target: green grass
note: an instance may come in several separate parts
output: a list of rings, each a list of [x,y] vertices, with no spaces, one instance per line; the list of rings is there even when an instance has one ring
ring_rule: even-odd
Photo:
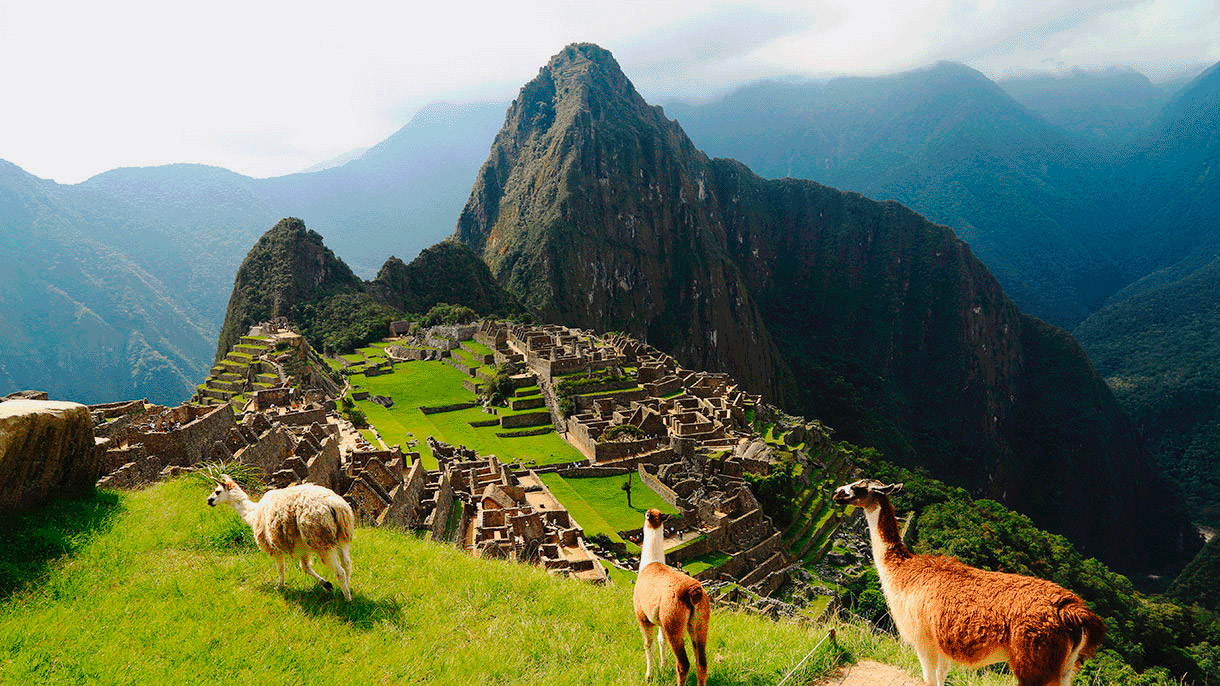
[[[642,527],[644,514],[651,508],[657,508],[666,513],[677,514],[677,510],[664,501],[636,478],[632,478],[632,507],[627,506],[625,493],[620,489],[627,476],[568,478],[553,473],[540,476],[556,498],[567,509],[588,535],[603,533],[615,541],[624,541],[616,532]],[[630,550],[638,552],[638,547],[624,540]]]
[[[707,569],[716,567],[731,559],[730,555],[719,552],[712,552],[695,558],[683,563],[682,567],[683,571],[690,575],[695,575]]]
[[[476,428],[469,426],[469,422],[495,418],[478,408],[428,415],[420,413],[417,406],[439,406],[472,401],[476,397],[461,386],[469,377],[445,363],[437,361],[418,361],[397,365],[394,373],[371,377],[352,375],[350,381],[374,394],[392,397],[396,405],[389,410],[367,400],[356,401],[356,405],[365,412],[368,421],[376,427],[388,445],[399,444],[406,450],[411,432],[419,443],[417,447],[426,468],[435,469],[437,462],[425,442],[426,436],[432,435],[447,443],[466,446],[482,454],[494,454],[504,462],[533,462],[541,465],[582,460],[583,456],[554,433],[537,436],[501,438],[494,434],[505,431],[497,426]]]
[[[31,527],[52,522],[73,542],[26,574],[22,589],[0,598],[0,684],[302,684],[314,682],[388,684],[580,684],[637,685],[643,682],[642,644],[631,608],[630,574],[614,572],[615,585],[601,587],[552,576],[535,567],[482,559],[393,530],[359,529],[353,548],[353,602],[323,590],[298,570],[288,569],[285,589],[276,588],[273,563],[254,547],[249,530],[228,507],[206,507],[207,485],[179,479],[131,494],[100,494],[77,505],[59,506],[58,514],[31,517],[17,524]],[[708,648],[711,686],[759,686],[776,683],[834,627],[839,640],[823,645],[789,683],[808,685],[845,660],[869,658],[915,667],[915,656],[888,636],[854,625],[795,624],[714,608]],[[1011,684],[994,674],[981,681],[953,676],[955,685]],[[672,655],[656,682],[673,683]],[[36,534],[8,531],[5,536],[32,540]]]
[[[359,530],[354,548],[354,601],[324,591],[298,571],[289,570],[286,589],[276,589],[272,562],[254,548],[248,530],[230,509],[205,507],[206,485],[183,480],[112,498],[106,528],[97,529],[18,593],[0,602],[0,683],[209,684],[217,681],[284,684],[311,683],[321,678],[334,683],[529,684],[636,684],[642,679],[642,649],[630,608],[630,586],[599,587],[549,576],[538,568],[474,559],[450,547],[420,541],[395,531]],[[805,628],[732,613],[716,613],[710,646],[715,684],[773,684],[823,633],[822,628]],[[824,671],[831,652],[819,664]]]
[[[495,353],[492,349],[485,345],[473,340],[470,340],[462,342],[466,347],[468,347],[476,353],[480,355],[491,355]]]

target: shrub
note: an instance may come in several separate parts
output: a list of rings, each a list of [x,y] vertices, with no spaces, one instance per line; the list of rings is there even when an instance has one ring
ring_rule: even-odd
[[[645,432],[638,427],[631,424],[623,424],[612,427],[604,432],[599,438],[599,442],[622,441],[642,439],[646,437]]]
[[[440,325],[450,325],[471,323],[477,320],[478,316],[471,308],[461,305],[452,305],[445,303],[438,303],[430,309],[421,321],[421,325],[425,327]]]

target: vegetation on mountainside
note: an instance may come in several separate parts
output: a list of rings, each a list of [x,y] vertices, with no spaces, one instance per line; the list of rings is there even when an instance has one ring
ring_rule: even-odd
[[[462,305],[452,305],[442,302],[431,307],[420,320],[421,326],[428,327],[443,325],[467,324],[477,321],[478,315],[469,307]]]
[[[252,325],[280,316],[287,317],[316,347],[328,353],[349,352],[386,336],[390,321],[422,316],[427,325],[475,321],[478,312],[489,315],[521,315],[520,305],[496,284],[486,266],[465,246],[449,243],[432,247],[408,264],[391,257],[374,281],[362,281],[299,219],[287,218],[261,236],[238,270],[218,346],[219,360]]]
[[[569,45],[521,89],[454,233],[483,255],[498,278],[545,318],[575,326],[630,331],[693,368],[729,372],[738,384],[797,414],[817,417],[852,442],[875,445],[898,463],[927,466],[944,479],[996,496],[1125,570],[1157,573],[1184,565],[1197,549],[1182,511],[1164,505],[1169,496],[1150,475],[1148,454],[1117,403],[1070,337],[1020,313],[985,267],[953,233],[892,202],[878,202],[799,179],[763,179],[736,161],[705,158],[677,125],[643,100],[608,52],[592,44]],[[1082,480],[1106,485],[1070,501],[1042,488],[1047,483],[1060,487]],[[937,87],[955,83],[963,72],[986,92],[999,91],[970,69],[949,65]],[[965,123],[966,141],[993,142],[983,117]],[[1028,122],[1030,117],[1008,99],[1009,112]]]
[[[1220,421],[1220,341],[1216,336],[1220,323],[1220,258],[1181,278],[1106,307],[1085,321],[1075,332],[1120,401],[1131,412],[1160,467],[1181,492],[1192,519],[1210,526],[1220,526]]]
[[[1182,604],[1161,596],[1138,592],[1127,577],[1117,574],[1095,559],[1083,557],[1067,539],[1038,529],[1027,517],[990,500],[974,500],[963,489],[951,487],[922,473],[896,467],[880,459],[876,452],[842,445],[870,478],[905,484],[903,491],[894,497],[895,508],[901,513],[914,512],[915,552],[954,555],[966,563],[985,569],[1036,576],[1054,581],[1081,595],[1106,622],[1109,630],[1102,652],[1088,669],[1100,673],[1103,683],[1142,684],[1165,686],[1178,683],[1178,677],[1185,674],[1191,680],[1220,680],[1220,616],[1202,607]],[[862,577],[847,582],[848,604],[869,621],[881,621],[885,610],[875,572],[871,569]]]
[[[391,321],[403,318],[403,314],[386,305],[376,302],[368,293],[353,292],[333,295],[316,303],[304,303],[296,305],[289,315],[289,319],[298,325],[300,332],[315,346],[329,354],[349,351],[365,346],[386,336]]]

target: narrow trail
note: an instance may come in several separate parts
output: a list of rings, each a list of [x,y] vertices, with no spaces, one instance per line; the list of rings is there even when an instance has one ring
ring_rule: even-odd
[[[844,671],[823,681],[819,682],[816,686],[923,686],[922,681],[913,677],[908,673],[900,668],[871,661],[864,661],[851,666]]]

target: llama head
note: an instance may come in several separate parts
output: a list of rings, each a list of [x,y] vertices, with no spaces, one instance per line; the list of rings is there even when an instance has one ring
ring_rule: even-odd
[[[661,529],[664,523],[670,516],[653,507],[645,514],[645,529]]]
[[[845,505],[853,505],[867,509],[877,506],[880,497],[899,492],[903,488],[903,483],[887,484],[874,479],[862,479],[835,489],[832,499],[837,503]]]
[[[222,474],[220,480],[211,494],[208,499],[208,504],[213,507],[219,503],[227,502],[232,494],[239,489],[230,476]]]

